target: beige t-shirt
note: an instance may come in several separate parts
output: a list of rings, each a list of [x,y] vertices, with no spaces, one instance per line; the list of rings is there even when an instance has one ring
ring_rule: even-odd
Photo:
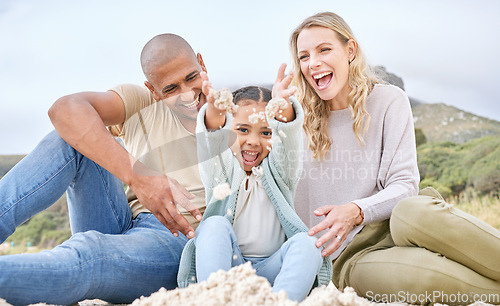
[[[119,135],[122,139],[127,150],[137,159],[151,169],[175,179],[196,197],[191,202],[203,213],[205,206],[205,194],[198,168],[198,163],[196,147],[196,138],[194,134],[187,131],[171,109],[162,101],[155,101],[150,91],[145,87],[129,84],[124,84],[110,89],[121,97],[125,106],[125,120]],[[127,187],[126,193],[134,218],[140,213],[149,211],[138,200],[134,192]],[[199,222],[188,212],[178,205],[179,210],[185,216],[192,226],[196,227]]]

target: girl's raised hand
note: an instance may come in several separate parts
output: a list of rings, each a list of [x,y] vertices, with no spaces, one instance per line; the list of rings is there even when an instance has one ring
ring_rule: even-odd
[[[285,71],[287,64],[283,63],[279,68],[277,77],[273,86],[272,91],[272,98],[283,98],[290,102],[289,97],[296,93],[297,89],[295,86],[288,88],[291,83],[293,79],[293,73],[289,73],[285,78]]]
[[[279,112],[275,113],[275,114],[279,113],[280,115],[274,118],[279,121],[286,122],[293,121],[295,118],[295,113],[294,109],[291,105],[290,97],[298,90],[295,86],[289,87],[293,79],[293,73],[288,74],[285,78],[286,64],[282,64],[279,68],[278,72],[277,77],[273,86],[272,91],[272,95],[273,99],[285,99],[287,103],[277,103],[279,106]]]
[[[213,105],[215,100],[215,97],[211,94],[210,93],[210,89],[212,89],[213,88],[211,83],[208,78],[208,76],[206,72],[202,71],[200,74],[200,76],[203,82],[202,85],[202,90],[203,94],[207,97],[207,102]]]
[[[226,110],[221,110],[215,106],[215,101],[216,99],[214,95],[214,91],[212,85],[209,80],[206,72],[201,72],[200,75],[203,81],[202,86],[202,93],[206,96],[208,105],[205,115],[205,125],[207,129],[212,130],[220,129],[225,123],[225,116]]]

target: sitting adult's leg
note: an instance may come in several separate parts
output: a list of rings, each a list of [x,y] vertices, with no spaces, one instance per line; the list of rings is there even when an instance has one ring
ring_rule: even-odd
[[[452,304],[470,304],[476,301],[482,301],[494,304],[500,303],[500,283],[484,276],[460,264],[441,255],[419,247],[394,247],[366,253],[358,257],[346,276],[349,286],[353,287],[358,294],[372,301],[383,302],[405,302],[413,304],[439,303]]]
[[[131,229],[120,235],[103,234],[95,231],[74,234],[70,239],[52,250],[34,254],[0,256],[0,297],[13,304],[27,304],[41,302],[53,304],[70,304],[81,300],[97,298],[113,303],[129,303],[142,295],[148,295],[162,287],[173,289],[177,284],[176,276],[181,253],[187,240],[184,236],[174,237],[152,214],[142,213],[135,220]]]
[[[418,247],[424,248],[440,254],[465,266],[476,272],[494,280],[500,281],[500,262],[497,255],[500,254],[500,232],[486,223],[462,211],[447,203],[438,196],[415,196],[401,201],[394,209],[390,220],[391,234],[396,245]]]
[[[0,243],[6,240],[15,230],[18,226],[36,214],[51,206],[70,187],[70,215],[73,232],[95,229],[105,233],[118,233],[125,229],[130,227],[130,215],[128,205],[120,182],[105,170],[101,168],[75,150],[59,137],[55,130],[46,136],[33,151],[16,165],[0,182]],[[116,216],[114,221],[107,216]]]

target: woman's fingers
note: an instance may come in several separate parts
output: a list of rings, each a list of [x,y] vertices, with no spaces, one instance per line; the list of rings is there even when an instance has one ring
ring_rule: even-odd
[[[332,254],[337,250],[345,239],[345,237],[341,239],[336,239],[336,238],[323,249],[325,250],[322,250],[321,255],[324,257],[330,256]]]
[[[334,209],[334,205],[327,205],[319,208],[314,211],[314,214],[317,216],[329,215],[323,220],[309,230],[309,235],[312,236],[324,230],[331,228],[334,224],[333,215],[330,216],[329,213]]]
[[[332,205],[325,205],[323,206],[322,206],[313,211],[313,213],[317,216],[321,216],[326,215],[335,207]]]

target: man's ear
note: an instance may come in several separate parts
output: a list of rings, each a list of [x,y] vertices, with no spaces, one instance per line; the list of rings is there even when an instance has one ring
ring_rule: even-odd
[[[202,55],[199,53],[197,53],[197,60],[199,64],[204,72],[207,72],[205,65],[203,61]]]
[[[149,90],[152,94],[154,99],[156,100],[154,101],[160,101],[161,99],[159,95],[157,93],[152,85],[153,84],[151,84],[147,81],[145,81],[144,84]]]

